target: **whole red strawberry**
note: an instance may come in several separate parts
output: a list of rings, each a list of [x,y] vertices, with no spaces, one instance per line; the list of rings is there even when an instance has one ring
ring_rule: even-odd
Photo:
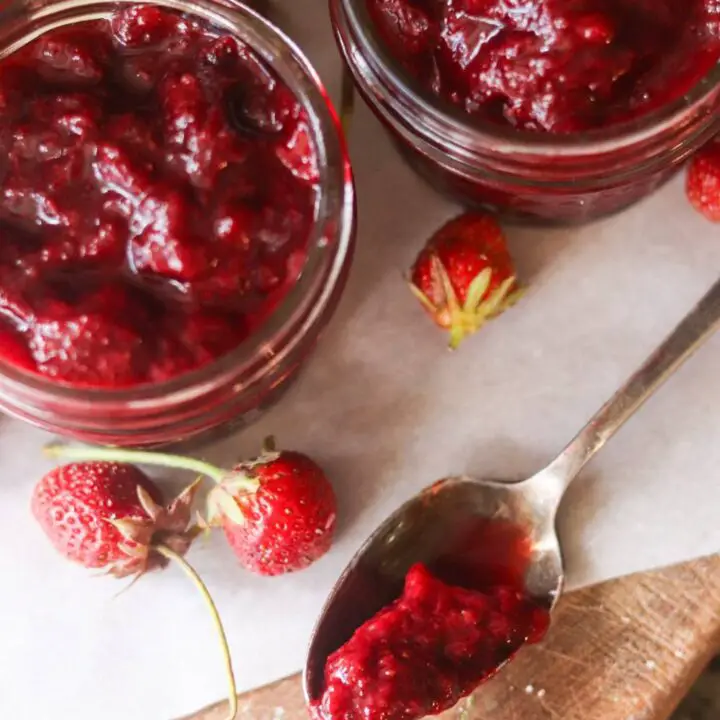
[[[411,270],[410,288],[437,324],[450,332],[450,347],[455,349],[465,337],[475,332],[488,320],[498,315],[517,300],[519,293],[515,271],[502,230],[492,216],[479,213],[466,213],[448,222],[432,236],[418,256]]]
[[[266,446],[259,458],[237,465],[232,472],[210,495],[210,523],[222,526],[229,543],[242,565],[253,572],[268,576],[277,575],[305,568],[325,554],[331,548],[336,522],[336,499],[334,491],[322,469],[306,455],[292,451],[275,451],[271,442],[266,442]]]
[[[688,199],[694,208],[712,222],[720,222],[720,142],[714,141],[704,146],[692,159],[689,165],[686,180],[686,191]]]
[[[32,499],[32,512],[50,540],[62,555],[87,567],[106,569],[107,573],[116,577],[139,576],[148,571],[164,567],[174,560],[200,591],[212,617],[220,641],[228,684],[230,719],[237,715],[237,692],[228,643],[217,608],[201,578],[183,557],[201,529],[190,522],[192,501],[199,487],[198,480],[188,487],[166,507],[161,506],[162,492],[139,468],[124,462],[91,460],[62,466],[45,475],[36,486]],[[89,449],[52,446],[46,449],[51,456],[124,453],[113,449]]]
[[[162,493],[144,473],[132,465],[109,462],[82,462],[62,466],[45,475],[35,488],[32,498],[32,512],[54,546],[64,556],[89,568],[100,568],[117,577],[136,575],[167,565],[168,559],[153,550],[153,542],[158,541],[180,555],[186,552],[198,531],[190,526],[191,503],[198,484],[189,487],[167,507],[162,507]]]

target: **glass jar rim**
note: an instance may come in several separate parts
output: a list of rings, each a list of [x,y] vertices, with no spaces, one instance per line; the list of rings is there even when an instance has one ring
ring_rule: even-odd
[[[308,242],[307,257],[299,277],[267,319],[235,349],[206,365],[165,381],[118,388],[79,387],[58,382],[0,360],[0,387],[17,390],[22,398],[62,400],[77,408],[86,406],[140,410],[163,405],[183,404],[222,384],[235,381],[238,386],[249,386],[275,366],[281,363],[322,315],[342,277],[345,262],[352,249],[355,206],[354,185],[346,147],[339,120],[323,84],[307,57],[285,33],[250,7],[233,0],[153,0],[152,4],[195,16],[216,28],[240,39],[262,58],[290,89],[306,110],[318,161],[319,179],[314,221]],[[0,58],[45,32],[64,25],[106,18],[117,6],[138,4],[138,0],[63,0],[33,7],[16,1],[0,10]],[[4,40],[14,30],[17,37],[15,42]]]
[[[417,118],[422,117],[427,129],[436,137],[450,138],[461,148],[469,143],[487,148],[500,155],[534,158],[591,155],[600,155],[644,143],[672,128],[685,116],[691,116],[720,86],[720,61],[684,95],[656,110],[629,121],[615,124],[608,128],[560,135],[520,130],[471,118],[460,109],[446,105],[426,91],[417,80],[404,70],[375,31],[375,24],[369,12],[366,0],[336,0],[345,16],[350,29],[365,61],[381,83],[382,89],[391,89],[393,104],[402,106],[403,113],[417,128]],[[381,103],[391,102],[389,96],[380,99]]]

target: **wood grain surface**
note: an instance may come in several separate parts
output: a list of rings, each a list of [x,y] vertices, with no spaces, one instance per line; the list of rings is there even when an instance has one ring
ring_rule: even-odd
[[[464,720],[666,720],[714,653],[720,648],[720,555],[658,571],[634,575],[569,594],[561,600],[550,632],[542,644],[524,649],[512,664],[469,699],[440,717]],[[298,675],[241,696],[239,720],[307,720]],[[184,720],[226,720],[226,704],[220,704],[190,716]]]

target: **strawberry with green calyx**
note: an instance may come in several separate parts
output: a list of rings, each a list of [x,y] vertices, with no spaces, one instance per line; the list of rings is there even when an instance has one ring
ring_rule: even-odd
[[[450,348],[455,349],[468,336],[480,329],[486,321],[498,315],[517,301],[521,292],[518,286],[514,267],[502,230],[492,216],[479,213],[466,213],[446,223],[429,240],[416,259],[410,274],[410,288],[437,325],[450,332]]]
[[[103,569],[110,575],[120,578],[132,576],[137,579],[147,572],[166,567],[172,561],[179,565],[200,591],[210,611],[220,639],[229,684],[230,720],[237,715],[237,692],[227,640],[217,609],[200,577],[183,557],[202,529],[191,523],[192,503],[200,484],[194,483],[168,504],[164,506],[162,492],[148,476],[132,465],[109,461],[72,462],[46,474],[35,487],[31,503],[33,515],[57,551],[65,557],[88,568]]]
[[[331,547],[335,529],[337,505],[334,491],[323,471],[312,459],[302,453],[291,451],[277,451],[272,440],[268,438],[259,457],[236,466],[227,480],[214,489],[209,496],[209,523],[222,527],[229,544],[244,567],[261,575],[271,576],[304,569],[324,555]],[[255,488],[248,493],[248,485]]]
[[[264,450],[257,458],[237,465],[231,470],[225,470],[197,459],[160,453],[109,448],[79,448],[55,445],[47,451],[56,457],[148,464],[187,470],[207,476],[217,483],[208,496],[208,525],[222,527],[229,543],[244,568],[263,575],[276,575],[305,568],[326,553],[332,544],[335,528],[337,505],[334,491],[323,471],[312,459],[302,453],[290,451],[277,451],[271,441],[267,441]]]

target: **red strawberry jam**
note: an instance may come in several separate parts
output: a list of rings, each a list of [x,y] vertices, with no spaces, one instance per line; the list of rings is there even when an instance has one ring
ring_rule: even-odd
[[[711,69],[720,56],[720,4],[715,0],[366,0],[381,37],[404,68],[433,93],[479,119],[499,122],[519,129],[563,133],[599,128],[636,117],[681,97]]]
[[[317,164],[306,115],[293,95],[248,46],[179,14],[149,6],[132,6],[105,20],[52,30],[0,61],[0,283],[0,357],[55,381],[83,387],[126,387],[166,380],[204,365],[234,349],[264,321],[297,278],[304,259],[315,210]]]
[[[495,586],[483,592],[449,585],[432,575],[423,565],[417,564],[407,574],[402,596],[362,625],[345,644],[329,656],[325,667],[323,695],[311,705],[311,714],[319,720],[410,720],[443,711],[474,690],[478,684],[488,678],[525,643],[538,641],[544,634],[548,624],[548,613],[511,586]]]

